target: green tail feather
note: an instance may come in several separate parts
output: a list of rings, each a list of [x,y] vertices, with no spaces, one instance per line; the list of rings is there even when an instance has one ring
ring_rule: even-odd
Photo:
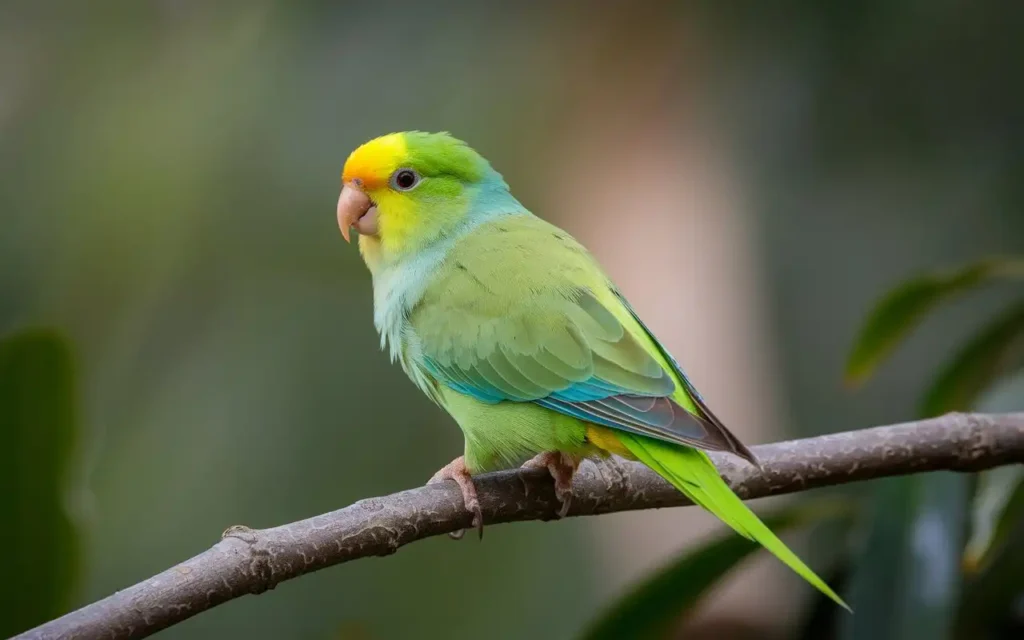
[[[618,433],[619,440],[637,458],[671,483],[695,503],[705,508],[741,535],[759,543],[804,579],[838,604],[849,611],[848,605],[820,578],[808,567],[764,524],[728,486],[706,454],[701,451],[631,434]]]

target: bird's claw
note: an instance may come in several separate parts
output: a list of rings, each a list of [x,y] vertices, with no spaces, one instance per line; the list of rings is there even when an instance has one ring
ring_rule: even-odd
[[[554,481],[555,495],[561,505],[557,514],[559,518],[564,518],[568,513],[572,499],[572,481],[579,462],[570,455],[559,452],[544,452],[527,461],[522,466],[529,469],[547,469]]]
[[[470,484],[473,488],[472,495],[468,495],[463,490],[463,497],[466,509],[473,514],[472,525],[478,532],[479,539],[483,539],[483,521],[482,510],[476,494],[475,487],[470,479]],[[461,530],[448,535],[453,539],[459,540],[464,536],[465,530]]]
[[[449,480],[455,481],[460,488],[466,510],[473,514],[472,526],[477,529],[480,540],[483,536],[483,520],[482,511],[474,484],[471,475],[465,465],[464,457],[460,456],[434,474],[426,484],[435,484]],[[459,530],[449,533],[449,537],[456,540],[462,539],[465,530]]]

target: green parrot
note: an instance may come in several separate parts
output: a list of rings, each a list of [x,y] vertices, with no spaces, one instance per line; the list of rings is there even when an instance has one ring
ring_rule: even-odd
[[[740,534],[758,542],[815,587],[845,608],[845,603],[747,508],[725,483],[704,450],[730,452],[756,465],[756,458],[713,414],[680,367],[644,324],[588,251],[567,233],[533,215],[511,193],[503,177],[475,150],[447,133],[402,132],[376,138],[355,149],[345,163],[337,212],[340,229],[347,242],[352,227],[359,231],[359,249],[373,279],[375,325],[385,346],[418,388],[452,415],[465,435],[464,454],[440,470],[429,482],[455,480],[478,529],[483,523],[472,474],[520,465],[548,469],[565,516],[570,504],[573,474],[582,459],[617,455],[643,463]]]

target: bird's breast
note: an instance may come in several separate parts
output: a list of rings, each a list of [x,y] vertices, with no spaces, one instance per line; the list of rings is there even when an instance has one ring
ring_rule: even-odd
[[[410,330],[408,318],[412,310],[419,302],[449,253],[454,240],[440,242],[398,262],[380,267],[373,274],[374,302],[374,322],[381,339],[381,347],[389,345],[392,361],[400,358],[403,346],[403,336]]]

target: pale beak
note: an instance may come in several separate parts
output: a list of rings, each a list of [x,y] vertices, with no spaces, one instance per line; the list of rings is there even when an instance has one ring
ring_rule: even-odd
[[[337,218],[340,230],[346,242],[350,242],[350,230],[353,226],[361,235],[376,235],[378,231],[377,210],[368,196],[356,187],[350,184],[344,184],[338,200],[337,211]]]

